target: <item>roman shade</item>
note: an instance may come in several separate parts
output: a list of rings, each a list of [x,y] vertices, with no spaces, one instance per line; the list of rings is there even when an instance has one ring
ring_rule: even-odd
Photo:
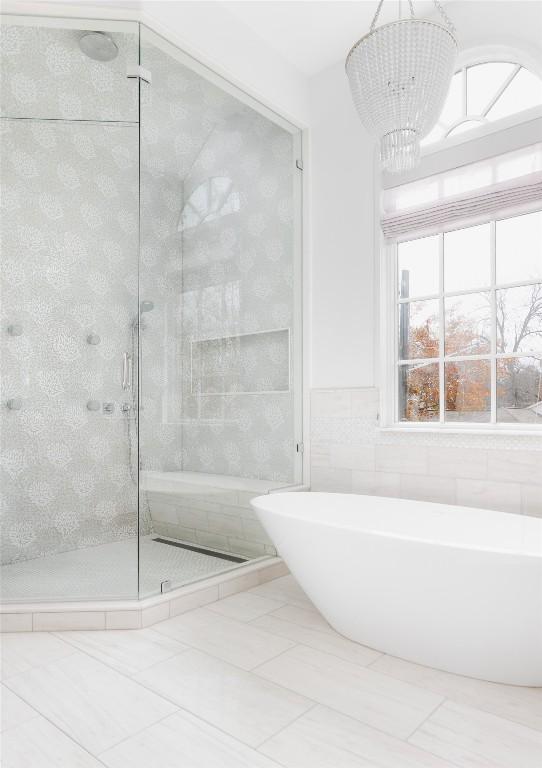
[[[542,208],[542,142],[517,150],[452,169],[408,183],[386,189],[382,193],[382,230],[386,238],[399,239],[409,236],[419,236],[454,228],[472,225],[496,216],[503,217]]]

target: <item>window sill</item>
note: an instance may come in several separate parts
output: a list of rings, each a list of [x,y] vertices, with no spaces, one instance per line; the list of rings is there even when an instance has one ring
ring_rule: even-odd
[[[414,425],[408,426],[398,425],[378,426],[377,432],[390,433],[419,434],[463,435],[504,436],[514,436],[537,437],[542,439],[542,430],[541,426],[531,426],[523,429],[515,427],[507,427],[503,425],[496,425],[489,427],[474,427],[470,426],[462,428],[456,425],[452,426],[438,425],[440,426],[420,426]]]

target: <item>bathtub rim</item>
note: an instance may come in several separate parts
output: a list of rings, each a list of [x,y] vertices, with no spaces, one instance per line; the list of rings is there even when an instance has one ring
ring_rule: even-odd
[[[540,529],[539,551],[532,551],[491,546],[484,546],[479,544],[434,538],[380,530],[346,523],[339,523],[335,520],[313,520],[295,513],[295,507],[287,510],[279,508],[278,503],[282,497],[293,497],[294,493],[286,491],[253,498],[250,503],[258,515],[261,522],[266,525],[260,516],[260,512],[269,513],[291,518],[303,523],[321,526],[331,529],[335,529],[382,538],[449,548],[518,557],[526,557],[539,560],[542,566],[542,518],[529,516]],[[360,494],[323,491],[304,491],[302,495],[309,494],[320,497],[330,497],[376,499],[388,502],[411,502],[428,507],[435,506],[453,508],[464,511],[470,515],[478,512],[517,518],[524,520],[528,516],[520,514],[475,507],[467,507],[463,505],[441,504],[443,503],[366,494]],[[300,496],[298,491],[295,495]]]

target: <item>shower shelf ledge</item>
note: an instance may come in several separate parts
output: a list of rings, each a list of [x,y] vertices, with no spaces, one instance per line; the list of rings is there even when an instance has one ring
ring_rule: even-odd
[[[289,490],[299,490],[307,488],[307,486],[234,476],[180,470],[174,471],[155,471],[145,470],[140,473],[141,487],[144,491],[170,493],[195,491],[193,492],[216,491],[239,491],[254,494],[264,494]]]
[[[287,574],[289,570],[281,558],[267,557],[249,564],[243,564],[240,568],[175,589],[168,593],[137,600],[40,603],[11,603],[0,605],[0,632],[127,629],[144,628],[192,609],[206,605]]]

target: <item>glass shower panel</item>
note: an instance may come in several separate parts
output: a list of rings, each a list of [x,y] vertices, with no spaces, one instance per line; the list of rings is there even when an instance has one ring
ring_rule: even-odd
[[[5,601],[137,598],[137,386],[130,387],[130,363],[137,350],[138,286],[138,81],[127,78],[127,66],[138,64],[138,26],[78,22],[79,28],[57,19],[48,27],[41,22],[2,25],[2,273],[2,407],[0,412],[2,461],[2,596]],[[83,42],[91,31],[97,38]]]
[[[295,163],[299,137],[233,88],[142,26],[140,62],[150,75],[150,82],[141,84],[141,239],[140,286],[148,310],[141,315],[141,410],[140,429],[141,493],[140,594],[150,594],[276,553],[250,507],[250,498],[301,481],[295,440],[300,441],[300,339],[297,228],[299,223],[299,173]]]

